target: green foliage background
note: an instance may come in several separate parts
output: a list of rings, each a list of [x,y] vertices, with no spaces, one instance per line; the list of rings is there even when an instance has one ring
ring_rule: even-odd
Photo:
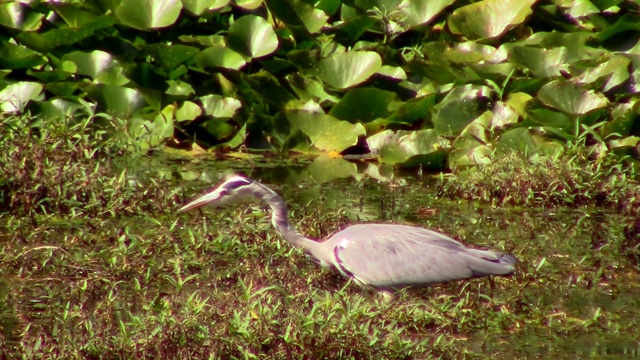
[[[169,138],[194,140],[204,147],[264,149],[284,153],[289,151],[370,154],[385,164],[453,169],[490,163],[503,154],[518,151],[529,157],[555,155],[576,144],[587,146],[594,158],[611,154],[632,160],[638,157],[637,85],[640,30],[637,2],[617,0],[571,1],[500,0],[468,1],[439,0],[351,1],[248,0],[231,2],[227,0],[93,1],[11,2],[0,4],[0,108],[5,115],[28,112],[45,121],[91,118],[95,128],[137,149],[156,148]]]

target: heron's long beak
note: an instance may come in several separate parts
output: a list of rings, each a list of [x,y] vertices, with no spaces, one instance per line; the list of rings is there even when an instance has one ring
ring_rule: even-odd
[[[208,204],[220,198],[220,189],[216,189],[190,202],[179,209],[178,212],[183,212],[191,210]]]

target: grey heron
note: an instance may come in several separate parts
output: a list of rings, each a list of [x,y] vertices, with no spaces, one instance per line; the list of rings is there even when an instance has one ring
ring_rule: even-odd
[[[253,197],[264,201],[271,207],[272,213],[271,222],[284,239],[295,247],[304,249],[312,257],[323,266],[333,268],[363,287],[389,294],[404,288],[413,287],[493,275],[511,275],[515,270],[516,258],[510,254],[469,248],[443,234],[415,226],[391,224],[363,224],[353,225],[336,233],[324,242],[318,242],[299,234],[289,221],[287,207],[283,199],[273,190],[258,182],[243,176],[236,175],[180,208],[179,213],[209,204],[222,205],[244,197]]]

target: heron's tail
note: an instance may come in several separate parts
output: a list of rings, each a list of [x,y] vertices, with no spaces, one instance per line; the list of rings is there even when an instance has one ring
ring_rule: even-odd
[[[514,255],[507,253],[503,253],[498,255],[498,259],[497,259],[499,263],[507,265],[515,265],[518,261],[518,260]]]

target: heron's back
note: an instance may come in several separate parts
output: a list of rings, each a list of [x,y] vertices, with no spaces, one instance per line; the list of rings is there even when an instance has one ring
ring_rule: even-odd
[[[395,289],[413,286],[424,286],[432,284],[491,275],[508,275],[514,273],[516,260],[513,255],[467,248],[458,242],[442,234],[422,228],[402,225],[384,224],[362,224],[352,226],[335,234],[326,243],[333,249],[336,265],[341,272],[351,276],[360,283],[382,289]]]

